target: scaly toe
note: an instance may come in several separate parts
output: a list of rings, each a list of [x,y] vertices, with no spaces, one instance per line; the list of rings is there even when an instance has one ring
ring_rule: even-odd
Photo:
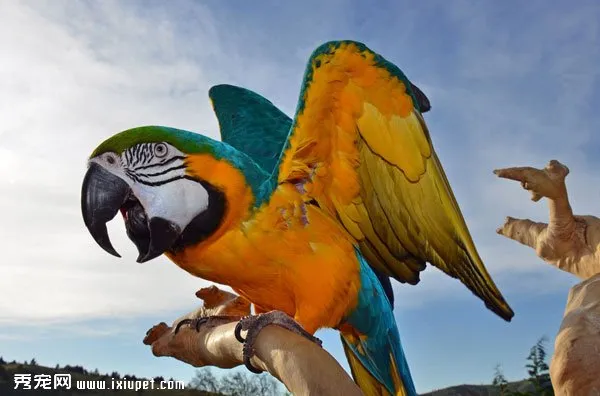
[[[209,318],[210,317],[200,317],[202,318],[185,319],[180,321],[177,325],[175,329],[174,333],[177,334],[182,326],[184,325],[188,325],[191,327],[195,328],[196,331],[199,332],[202,325],[208,322]]]
[[[203,325],[215,325],[230,322],[235,320],[239,320],[239,316],[217,315],[213,316],[209,316],[197,318],[189,319],[184,319],[180,321],[177,325],[175,329],[175,335],[179,331],[182,326],[187,324],[191,327],[195,328],[198,333]]]
[[[267,313],[256,315],[243,317],[237,324],[235,328],[234,334],[237,340],[244,344],[243,351],[244,364],[251,372],[258,373],[263,372],[250,364],[250,360],[255,354],[254,345],[259,334],[266,326],[271,325],[279,326],[304,337],[322,347],[322,341],[306,331],[301,325],[288,315],[280,311],[272,311]],[[243,330],[247,331],[245,339],[241,334]]]

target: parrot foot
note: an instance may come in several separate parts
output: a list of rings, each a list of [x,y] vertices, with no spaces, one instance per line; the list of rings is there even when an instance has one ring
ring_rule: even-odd
[[[173,333],[177,334],[182,326],[187,325],[193,328],[198,332],[203,325],[207,325],[214,326],[224,323],[231,322],[235,320],[239,320],[239,316],[216,315],[212,316],[209,316],[197,318],[192,318],[184,319],[178,322]]]
[[[248,370],[254,373],[260,374],[262,370],[258,369],[251,365],[250,360],[255,354],[254,345],[259,334],[267,325],[276,325],[304,337],[322,347],[322,341],[308,332],[297,322],[292,318],[283,312],[279,311],[269,311],[271,312],[243,317],[236,326],[235,331],[235,336],[237,340],[244,344],[243,349],[243,360],[245,365]],[[245,338],[240,335],[243,330],[248,331]]]

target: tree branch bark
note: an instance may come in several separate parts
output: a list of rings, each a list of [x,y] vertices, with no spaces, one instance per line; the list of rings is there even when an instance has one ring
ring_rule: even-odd
[[[597,275],[574,286],[570,291],[562,323],[555,341],[555,350],[550,367],[550,373],[554,388],[557,396],[600,395],[600,274]]]
[[[517,167],[500,169],[493,171],[498,177],[519,181],[523,187],[531,193],[533,201],[537,201],[544,197],[548,198],[549,214],[549,223],[534,222],[527,219],[515,219],[508,216],[504,225],[497,230],[498,233],[536,250],[537,255],[545,261],[562,270],[573,274],[581,279],[587,279],[600,272],[600,219],[593,216],[574,216],[569,202],[565,180],[569,172],[568,168],[554,159],[543,170],[530,167]]]
[[[566,166],[553,159],[543,170],[530,167],[518,167],[495,170],[494,173],[500,177],[520,181],[523,187],[531,193],[531,200],[537,201],[544,197],[548,198],[549,212],[549,223],[540,223],[525,219],[516,219],[508,217],[504,225],[497,230],[498,233],[536,250],[537,255],[550,264],[564,271],[572,273],[584,281],[571,288],[562,323],[555,341],[555,350],[550,367],[550,373],[556,396],[600,395],[600,219],[593,216],[575,216],[569,203],[565,179],[570,171]]]
[[[151,345],[154,356],[170,356],[196,367],[213,366],[226,369],[235,367],[243,364],[242,345],[234,336],[234,330],[237,322],[241,316],[250,314],[250,305],[247,300],[212,286],[198,291],[196,295],[204,301],[204,306],[174,321],[172,327],[163,322],[151,328],[144,339],[144,344]],[[295,395],[362,395],[361,391],[336,360],[323,349],[303,337],[276,326],[267,326],[259,335],[255,345],[256,355],[250,360],[253,366],[268,372],[278,379]],[[215,316],[200,326],[198,332],[193,326],[183,325],[174,333],[181,320]]]

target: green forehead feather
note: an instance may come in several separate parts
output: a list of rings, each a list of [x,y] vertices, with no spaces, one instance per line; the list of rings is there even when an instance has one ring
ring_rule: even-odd
[[[199,153],[209,153],[220,157],[215,146],[215,141],[202,135],[187,131],[171,128],[159,126],[145,126],[127,130],[119,133],[111,137],[99,145],[90,156],[95,157],[107,152],[113,152],[120,155],[126,150],[140,143],[150,143],[165,142],[172,145],[184,153],[188,154]]]

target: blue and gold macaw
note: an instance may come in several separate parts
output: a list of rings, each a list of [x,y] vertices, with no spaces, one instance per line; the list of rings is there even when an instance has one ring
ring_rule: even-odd
[[[338,328],[355,381],[367,395],[416,395],[394,316],[390,277],[404,283],[417,284],[427,262],[458,279],[497,314],[508,322],[514,315],[481,261],[433,146],[422,113],[430,109],[426,96],[395,66],[359,42],[329,42],[316,49],[308,63],[294,121],[261,96],[250,91],[226,85],[213,87],[209,93],[220,125],[222,142],[201,135],[158,125],[125,130],[103,142],[92,154],[82,190],[82,210],[86,226],[100,246],[116,256],[105,225],[121,210],[128,235],[140,252],[138,262],[145,262],[163,254],[192,275],[229,286],[253,303],[262,319],[243,323],[245,329],[271,322],[292,328],[296,325],[310,337],[319,328]]]

